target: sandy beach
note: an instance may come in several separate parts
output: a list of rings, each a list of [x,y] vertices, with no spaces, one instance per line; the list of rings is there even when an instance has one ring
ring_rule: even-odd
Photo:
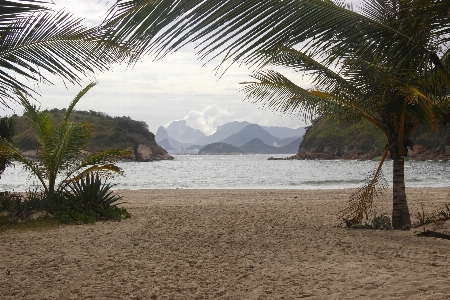
[[[380,231],[337,228],[336,214],[346,206],[350,190],[158,190],[118,191],[124,198],[124,205],[132,214],[132,218],[119,222],[100,222],[95,225],[72,225],[44,231],[16,232],[10,231],[0,236],[0,299],[302,299],[450,299],[450,240],[416,237],[413,231]],[[423,204],[430,209],[435,205],[450,202],[449,189],[411,188],[407,190],[411,213],[415,214]],[[385,201],[375,204],[375,212],[391,214],[391,192],[387,192]]]

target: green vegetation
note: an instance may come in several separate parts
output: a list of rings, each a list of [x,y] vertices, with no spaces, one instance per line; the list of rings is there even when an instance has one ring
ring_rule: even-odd
[[[342,122],[336,119],[325,117],[316,121],[312,126],[308,128],[300,146],[306,149],[315,149],[322,152],[325,147],[329,147],[331,152],[342,151],[344,146],[349,150],[357,150],[370,151],[376,149],[383,150],[386,145],[386,138],[374,125],[366,120],[363,120],[357,123]]]
[[[122,219],[130,216],[126,210],[117,208],[114,202],[121,199],[110,192],[111,185],[103,183],[111,173],[121,173],[121,169],[113,163],[119,159],[130,155],[129,151],[110,149],[88,153],[86,147],[91,137],[91,124],[70,121],[69,118],[76,104],[96,83],[91,83],[76,96],[63,115],[53,121],[47,112],[38,112],[18,90],[17,95],[25,110],[25,115],[31,127],[34,137],[38,144],[37,160],[33,160],[23,155],[11,142],[4,139],[0,139],[0,155],[22,163],[25,169],[38,179],[42,186],[40,192],[29,192],[26,198],[20,196],[5,194],[2,200],[1,209],[8,211],[8,215],[11,220],[24,219],[33,211],[45,211],[51,213],[59,220],[66,223],[79,222],[92,223],[100,219]]]
[[[89,111],[81,111],[73,110],[70,115],[69,120],[75,122],[86,123],[90,124],[92,131],[92,137],[87,144],[88,151],[96,151],[108,148],[124,149],[128,149],[136,147],[140,144],[150,144],[155,143],[155,135],[148,130],[148,126],[145,122],[133,120],[129,117],[112,117],[101,112]],[[37,142],[27,120],[26,116],[14,117],[16,121],[17,133],[14,137],[14,142],[20,150],[36,150],[37,146]],[[62,118],[66,113],[66,109],[53,109],[44,111],[48,114],[51,120],[55,121]]]
[[[357,123],[352,123],[344,122],[328,117],[324,117],[314,121],[312,125],[307,130],[300,146],[308,151],[313,151],[322,152],[327,146],[329,152],[336,153],[341,153],[346,147],[346,150],[372,151],[376,149],[382,151],[386,145],[386,137],[374,125],[366,120],[363,120]],[[422,151],[427,151],[431,152],[440,149],[443,154],[447,143],[447,137],[450,136],[450,124],[437,126],[437,132],[431,132],[420,126],[411,136],[410,140],[415,150],[419,146]]]
[[[202,155],[203,154],[241,154],[245,153],[245,152],[238,148],[232,145],[225,143],[218,142],[207,145],[201,149],[200,150],[198,154]]]
[[[378,215],[378,217],[375,213],[370,223],[362,224],[354,224],[350,226],[350,228],[355,229],[364,229],[385,230],[392,230],[392,227],[390,218],[385,214]]]
[[[15,120],[14,118],[2,117],[4,118],[0,118],[0,138],[9,142],[12,142],[13,136],[14,136],[16,131]],[[0,155],[0,178],[6,167],[10,165],[11,161],[4,155]]]

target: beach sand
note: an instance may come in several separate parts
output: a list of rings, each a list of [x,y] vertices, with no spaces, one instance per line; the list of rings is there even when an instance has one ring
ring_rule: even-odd
[[[118,191],[124,198],[124,205],[132,214],[132,218],[119,222],[99,222],[95,225],[72,225],[44,231],[8,232],[0,236],[0,299],[300,299],[450,299],[450,240],[416,237],[413,231],[383,231],[337,228],[336,214],[346,206],[351,190],[178,190],[158,190]],[[415,215],[422,203],[431,210],[433,206],[449,202],[449,189],[409,188],[407,192],[411,211]],[[385,200],[375,204],[376,213],[391,213],[391,192],[389,190]]]

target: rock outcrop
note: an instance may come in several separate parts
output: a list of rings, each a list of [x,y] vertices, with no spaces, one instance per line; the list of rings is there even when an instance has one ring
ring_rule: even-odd
[[[173,160],[174,158],[170,155],[168,153],[165,149],[161,147],[156,143],[150,145],[140,144],[136,147],[135,148],[133,152],[134,154],[134,160],[139,161],[150,161],[169,160]]]

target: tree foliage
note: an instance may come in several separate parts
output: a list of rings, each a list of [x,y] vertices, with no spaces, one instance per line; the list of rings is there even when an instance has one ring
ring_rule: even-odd
[[[104,29],[98,26],[90,28],[82,25],[82,19],[74,18],[71,14],[64,11],[55,12],[41,5],[51,1],[19,1],[3,0],[0,5],[0,104],[9,108],[9,102],[13,101],[16,89],[25,96],[35,96],[37,92],[36,85],[53,83],[53,77],[59,77],[63,82],[78,83],[84,78],[92,75],[96,72],[110,69],[113,64],[123,61],[129,52],[126,48],[103,40]]]
[[[69,121],[70,114],[77,103],[96,83],[91,83],[76,96],[69,106],[64,116],[56,123],[51,122],[48,112],[39,112],[18,90],[17,95],[25,110],[26,115],[38,143],[39,147],[37,154],[37,160],[33,160],[25,156],[9,141],[1,140],[0,147],[0,154],[19,162],[39,180],[46,195],[51,198],[63,191],[70,182],[78,180],[91,172],[106,175],[112,173],[120,173],[121,169],[114,164],[120,158],[129,155],[127,151],[112,149],[91,153],[84,152],[91,137],[91,128],[89,124]]]

